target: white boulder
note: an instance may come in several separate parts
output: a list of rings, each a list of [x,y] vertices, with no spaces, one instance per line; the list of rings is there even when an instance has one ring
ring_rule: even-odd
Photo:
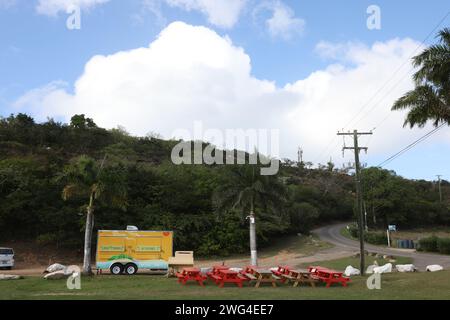
[[[44,279],[49,280],[57,280],[67,278],[72,274],[67,273],[63,270],[58,270],[60,271],[54,271],[56,272],[49,273],[44,276]]]
[[[373,272],[374,268],[378,267],[378,264],[372,264],[374,265],[369,265],[366,270],[366,274],[373,274],[374,272],[374,270]]]
[[[359,275],[361,274],[360,270],[355,268],[350,265],[348,266],[347,266],[344,272],[345,275],[349,277],[350,276]]]
[[[413,272],[417,271],[417,268],[412,264],[406,264],[402,265],[396,265],[396,268],[398,272]]]
[[[426,267],[426,271],[430,272],[434,272],[444,270],[444,268],[442,266],[438,265],[429,265]]]
[[[57,263],[50,265],[45,271],[45,273],[53,273],[59,271],[67,269],[65,268],[67,267],[63,265],[58,263]]]
[[[393,265],[390,263],[385,264],[385,265],[373,268],[373,273],[379,273],[377,274],[387,273],[391,273]]]

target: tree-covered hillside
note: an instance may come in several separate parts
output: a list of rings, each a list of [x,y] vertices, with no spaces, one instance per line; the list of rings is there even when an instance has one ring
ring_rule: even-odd
[[[116,205],[114,196],[99,198],[95,205],[95,229],[122,229],[127,225],[135,225],[144,230],[175,230],[175,250],[195,250],[197,255],[212,255],[248,252],[248,213],[246,205],[218,207],[217,199],[226,199],[227,186],[238,186],[251,165],[173,165],[170,160],[171,149],[179,141],[167,141],[154,137],[133,137],[121,129],[106,130],[97,126],[93,120],[81,115],[74,116],[69,125],[49,120],[44,123],[37,123],[24,113],[0,119],[0,240],[29,240],[66,247],[82,248],[87,201],[66,178],[80,162],[104,169],[103,185],[92,184],[107,196],[107,187],[120,184],[121,196],[120,205]],[[347,170],[336,170],[332,163],[312,170],[308,164],[283,160],[279,174],[261,182],[266,186],[255,201],[256,227],[258,246],[265,246],[273,239],[282,235],[309,232],[312,227],[334,221],[347,221],[352,218],[354,202],[354,180]],[[450,224],[449,206],[450,186],[445,180],[442,184],[443,203],[439,203],[439,195],[436,184],[425,181],[413,181],[402,178],[391,172],[375,168],[363,169],[363,185],[369,225],[382,227],[391,222],[407,227],[436,224]],[[269,189],[276,184],[276,201],[264,201],[275,195]],[[69,197],[63,197],[67,192],[74,193]]]

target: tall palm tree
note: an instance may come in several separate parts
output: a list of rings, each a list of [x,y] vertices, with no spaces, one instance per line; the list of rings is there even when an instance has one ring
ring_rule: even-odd
[[[83,269],[83,274],[92,274],[91,259],[91,250],[92,236],[94,224],[94,217],[95,201],[98,200],[125,209],[126,203],[126,175],[123,167],[119,165],[110,167],[104,167],[105,158],[99,166],[95,160],[86,156],[81,156],[72,160],[70,164],[65,167],[62,174],[57,178],[65,184],[62,192],[62,196],[64,200],[74,197],[80,197],[87,200],[86,212]]]
[[[244,212],[248,212],[250,242],[251,264],[257,266],[256,219],[255,215],[256,209],[279,211],[286,195],[286,190],[283,184],[279,180],[277,176],[265,176],[260,174],[260,165],[234,165],[225,167],[224,180],[221,185],[215,192],[213,198],[213,203],[218,213],[223,213],[235,209],[240,209]]]
[[[394,103],[392,110],[396,110],[409,109],[404,125],[423,127],[428,120],[432,120],[435,127],[442,123],[446,123],[450,125],[450,28],[445,28],[438,33],[439,43],[431,46],[418,55],[413,58],[413,65],[419,69],[413,76],[416,85],[415,89],[408,92]]]

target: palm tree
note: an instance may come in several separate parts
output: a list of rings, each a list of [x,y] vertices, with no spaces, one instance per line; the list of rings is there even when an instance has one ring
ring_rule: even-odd
[[[419,69],[413,76],[416,85],[415,89],[408,92],[394,103],[392,110],[396,110],[409,109],[404,125],[405,126],[409,124],[411,128],[417,125],[422,128],[428,120],[432,120],[435,127],[442,123],[446,123],[450,125],[450,28],[445,28],[438,33],[439,43],[431,46],[418,55],[413,58],[413,65]]]
[[[286,190],[283,184],[279,181],[277,176],[265,176],[260,174],[260,165],[234,165],[225,167],[224,181],[214,194],[213,199],[213,203],[218,213],[223,213],[235,209],[240,209],[244,212],[248,212],[250,240],[251,264],[257,266],[257,254],[256,235],[255,212],[257,208],[261,210],[270,210],[279,211],[282,203],[286,195]]]
[[[87,275],[92,273],[91,262],[91,250],[92,236],[94,224],[94,205],[96,200],[102,201],[121,208],[125,209],[126,205],[126,175],[123,167],[119,165],[105,168],[104,166],[105,158],[99,167],[95,160],[87,156],[81,156],[72,160],[70,164],[66,166],[63,172],[57,179],[65,184],[62,192],[62,196],[64,200],[74,197],[81,197],[87,200],[84,247],[83,274]]]

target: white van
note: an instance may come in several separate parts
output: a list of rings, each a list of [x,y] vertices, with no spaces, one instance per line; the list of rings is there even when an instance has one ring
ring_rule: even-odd
[[[9,248],[4,248],[0,247],[0,269],[4,268],[8,269],[12,269],[14,266],[14,253],[13,249]]]

